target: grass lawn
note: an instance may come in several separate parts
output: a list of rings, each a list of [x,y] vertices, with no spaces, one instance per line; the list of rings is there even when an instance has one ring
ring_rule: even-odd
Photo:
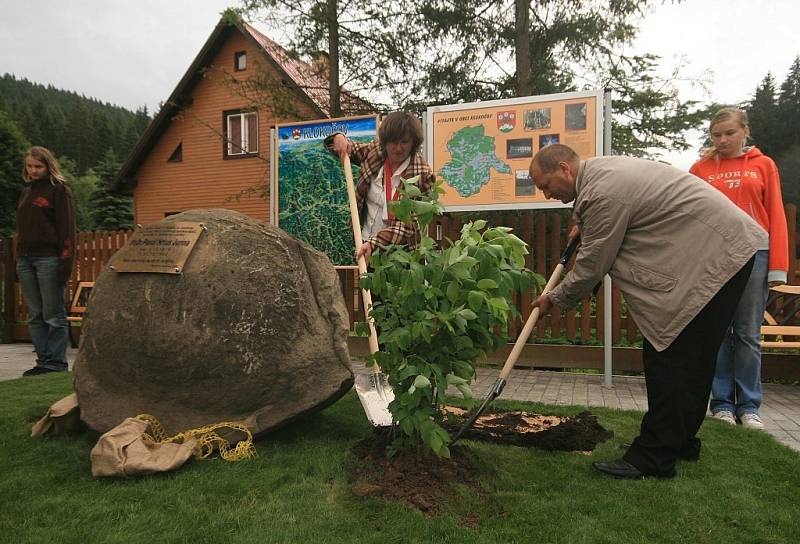
[[[231,464],[221,461],[191,462],[178,472],[135,480],[94,480],[90,473],[89,452],[96,438],[87,434],[35,440],[29,437],[31,423],[54,402],[71,392],[71,373],[0,382],[0,541],[12,543],[217,543],[234,542],[315,544],[324,542],[395,543],[670,543],[800,543],[800,456],[761,432],[730,427],[720,421],[707,421],[700,432],[705,447],[699,463],[680,462],[675,480],[614,481],[591,471],[591,461],[620,456],[619,444],[635,436],[641,413],[592,409],[604,426],[616,432],[615,438],[599,446],[593,454],[549,452],[466,442],[485,468],[484,486],[488,496],[478,497],[465,492],[438,517],[428,518],[412,508],[352,496],[348,479],[351,446],[371,431],[353,392],[322,413],[257,441],[258,459]],[[496,404],[557,415],[573,415],[584,408],[500,402]],[[480,519],[476,527],[466,527],[463,519]]]

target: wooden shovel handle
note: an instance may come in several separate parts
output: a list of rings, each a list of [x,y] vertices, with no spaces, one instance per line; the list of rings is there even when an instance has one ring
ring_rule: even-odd
[[[351,165],[349,156],[345,153],[340,155],[342,163],[346,181],[354,240],[355,242],[356,252],[363,244],[360,222],[357,205]],[[379,349],[377,335],[373,319],[368,316],[367,320],[370,330],[369,345],[370,353],[375,354]],[[362,289],[362,298],[365,312],[367,315],[372,305],[371,292],[366,289]],[[367,273],[367,265],[363,254],[358,260],[359,276]],[[377,369],[377,364],[373,369]]]
[[[531,313],[517,339],[499,375],[499,380],[506,380],[518,358],[540,316],[540,308],[536,306]],[[580,237],[575,237],[561,255],[559,262],[542,291],[542,295],[549,293],[555,287],[559,281],[562,273],[569,259],[574,252],[580,240]]]

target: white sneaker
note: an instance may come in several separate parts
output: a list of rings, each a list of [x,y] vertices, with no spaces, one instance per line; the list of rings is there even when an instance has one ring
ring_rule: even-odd
[[[753,429],[763,429],[764,425],[758,414],[754,413],[745,413],[739,418],[741,423],[745,427]]]
[[[731,411],[725,410],[720,411],[712,414],[712,417],[725,422],[732,425],[736,425],[736,419],[734,415]]]

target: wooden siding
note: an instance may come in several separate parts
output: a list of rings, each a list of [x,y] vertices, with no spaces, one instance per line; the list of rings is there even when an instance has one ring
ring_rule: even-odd
[[[197,208],[226,208],[238,211],[258,219],[269,221],[270,127],[285,120],[277,119],[270,111],[259,111],[259,157],[225,159],[223,155],[223,111],[245,108],[250,105],[246,98],[236,95],[225,82],[226,77],[234,76],[240,79],[253,75],[258,68],[276,72],[261,52],[239,32],[232,32],[215,57],[209,70],[192,91],[192,103],[183,113],[172,120],[136,173],[137,185],[134,191],[135,222],[145,224],[163,219],[165,214]],[[234,53],[239,51],[247,52],[247,70],[239,72],[233,71]],[[318,118],[311,106],[298,97],[296,104],[304,119]],[[178,144],[182,143],[182,162],[167,162]]]

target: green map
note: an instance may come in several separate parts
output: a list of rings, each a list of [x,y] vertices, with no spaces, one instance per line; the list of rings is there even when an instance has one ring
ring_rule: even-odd
[[[446,144],[452,159],[442,167],[438,173],[451,187],[455,188],[461,197],[468,197],[478,193],[490,180],[490,169],[494,168],[499,173],[512,173],[511,167],[499,159],[495,153],[495,139],[490,136],[485,136],[484,126],[466,127],[455,132]]]
[[[280,167],[281,185],[279,193],[279,226],[289,234],[308,243],[317,249],[325,252],[335,265],[354,265],[354,244],[345,182],[341,164],[337,158],[325,150],[320,140],[296,144],[290,149],[280,148]],[[356,137],[350,139],[364,143],[373,140]],[[358,180],[359,168],[354,166],[353,177]]]

